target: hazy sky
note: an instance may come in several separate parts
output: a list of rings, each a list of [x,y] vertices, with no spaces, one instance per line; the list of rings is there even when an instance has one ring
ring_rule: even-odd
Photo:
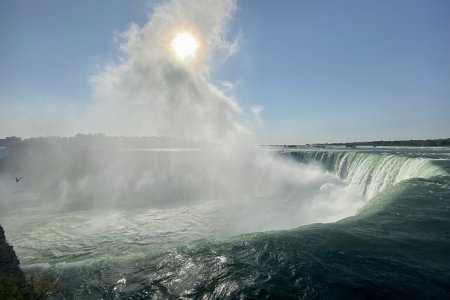
[[[226,55],[209,57],[214,61],[208,64],[207,81],[198,83],[200,87],[213,85],[212,94],[225,104],[227,110],[233,111],[232,102],[236,102],[240,111],[237,120],[255,132],[261,143],[298,143],[425,138],[445,138],[450,136],[450,2],[446,0],[322,1],[268,1],[246,0],[236,2],[237,9],[222,8],[215,10],[205,4],[206,13],[213,21],[216,13],[228,43],[213,43],[217,49],[224,45],[230,48]],[[0,136],[18,135],[25,136],[60,134],[70,135],[90,129],[83,124],[66,129],[57,127],[63,121],[70,120],[75,123],[80,119],[79,114],[92,104],[94,92],[92,79],[100,74],[105,77],[105,68],[112,63],[120,67],[120,37],[133,22],[140,28],[144,28],[158,5],[164,5],[166,1],[80,0],[44,0],[40,1],[4,0],[0,3]],[[190,14],[178,13],[183,17],[201,18],[199,7]],[[184,20],[194,25],[202,20]],[[149,39],[147,47],[152,48],[153,40]],[[213,106],[214,111],[222,106]]]

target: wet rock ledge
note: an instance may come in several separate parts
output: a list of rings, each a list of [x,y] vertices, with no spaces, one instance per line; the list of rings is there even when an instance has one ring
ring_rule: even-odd
[[[32,295],[32,290],[27,283],[26,278],[24,274],[19,267],[19,261],[12,247],[7,243],[3,229],[0,224],[0,299],[30,299],[34,298]]]

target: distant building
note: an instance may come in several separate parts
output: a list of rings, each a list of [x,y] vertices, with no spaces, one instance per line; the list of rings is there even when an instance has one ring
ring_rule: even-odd
[[[0,139],[0,147],[11,147],[19,143],[21,143],[22,139],[19,137],[11,136],[13,137],[7,137],[4,139]]]

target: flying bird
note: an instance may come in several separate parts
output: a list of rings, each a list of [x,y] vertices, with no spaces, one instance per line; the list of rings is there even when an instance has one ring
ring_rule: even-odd
[[[23,177],[17,178],[17,176],[15,179],[16,181],[17,184]]]

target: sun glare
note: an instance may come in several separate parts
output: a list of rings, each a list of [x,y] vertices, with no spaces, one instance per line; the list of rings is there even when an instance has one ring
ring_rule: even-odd
[[[196,55],[199,45],[196,39],[192,35],[187,32],[181,32],[176,35],[173,39],[171,43],[171,47],[177,59],[182,60],[180,61],[188,62],[194,59]]]

